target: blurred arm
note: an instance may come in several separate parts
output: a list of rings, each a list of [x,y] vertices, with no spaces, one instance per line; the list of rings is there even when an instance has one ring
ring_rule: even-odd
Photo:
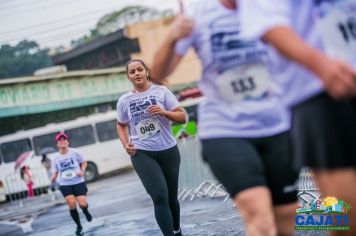
[[[323,83],[325,90],[332,96],[337,99],[352,97],[356,96],[356,70],[352,66],[345,62],[330,58],[323,53],[311,47],[306,43],[290,28],[286,26],[276,26],[267,31],[262,38],[265,42],[270,44],[278,50],[283,55],[307,68],[320,78]]]
[[[183,57],[175,52],[175,46],[178,40],[182,39],[188,36],[192,33],[194,26],[194,21],[188,17],[180,13],[175,19],[171,25],[168,31],[167,35],[163,41],[163,42],[154,55],[153,63],[151,72],[152,78],[154,82],[162,82],[164,79],[166,77],[172,73]]]

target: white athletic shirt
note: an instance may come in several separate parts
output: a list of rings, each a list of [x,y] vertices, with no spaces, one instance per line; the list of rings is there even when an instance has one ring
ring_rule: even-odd
[[[184,55],[191,46],[195,49],[202,63],[203,71],[200,81],[200,88],[206,98],[200,105],[198,111],[199,137],[203,139],[230,137],[243,137],[250,138],[271,136],[288,130],[290,125],[289,116],[280,99],[281,91],[269,75],[269,71],[265,46],[260,41],[245,41],[240,35],[240,28],[236,12],[225,7],[217,0],[200,0],[187,7],[184,13],[195,20],[195,26],[191,35],[178,41],[175,47],[175,52],[179,55]]]
[[[117,103],[117,119],[119,123],[129,124],[130,138],[136,149],[155,151],[164,150],[172,147],[176,145],[176,141],[172,134],[171,127],[172,122],[168,119],[159,115],[153,116],[148,113],[148,107],[151,105],[158,105],[162,108],[168,111],[171,111],[180,106],[179,102],[171,91],[167,87],[151,84],[150,88],[143,92],[136,92],[130,91],[121,96],[120,97]]]
[[[78,176],[78,173],[81,171],[80,166],[81,163],[85,162],[85,160],[81,153],[76,150],[77,149],[69,148],[68,152],[66,154],[62,154],[58,152],[55,156],[52,163],[52,169],[54,172],[58,172],[59,184],[65,186],[69,185],[73,185],[84,182],[85,180],[83,176]]]
[[[324,51],[332,57],[342,59],[351,63],[356,67],[356,0],[239,0],[240,8],[240,16],[242,31],[243,35],[249,38],[261,37],[270,29],[277,26],[289,26],[310,45],[315,48]],[[323,90],[321,81],[313,74],[306,69],[280,55],[273,49],[269,47],[269,55],[271,60],[273,77],[281,82],[284,90],[286,103],[290,105],[295,105],[319,93]]]

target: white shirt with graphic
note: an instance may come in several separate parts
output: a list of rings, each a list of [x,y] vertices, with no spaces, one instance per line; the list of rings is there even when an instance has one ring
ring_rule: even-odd
[[[117,119],[119,123],[129,124],[129,131],[131,140],[137,149],[156,151],[168,149],[176,145],[176,141],[172,134],[171,127],[172,122],[168,119],[159,115],[153,116],[148,113],[148,107],[152,105],[157,105],[166,110],[171,111],[180,106],[179,102],[171,91],[167,87],[151,84],[150,88],[146,91],[140,92],[129,91],[120,97],[117,103]]]
[[[242,32],[244,36],[254,38],[263,36],[270,29],[277,26],[289,26],[310,45],[315,48],[326,52],[329,56],[347,61],[356,67],[356,0],[240,0],[240,19],[242,23]],[[322,84],[320,80],[313,74],[306,69],[278,54],[273,48],[269,48],[269,53],[273,68],[273,77],[282,82],[286,102],[290,105],[295,105],[323,91]]]
[[[201,61],[203,70],[200,82],[200,88],[207,99],[199,106],[198,126],[199,137],[204,139],[226,137],[262,137],[271,136],[288,130],[290,126],[289,113],[280,99],[281,90],[270,75],[266,48],[259,40],[246,41],[240,34],[240,24],[236,16],[237,12],[226,8],[217,0],[200,0],[187,7],[184,12],[196,22],[192,35],[177,42],[175,50],[178,55],[184,55],[190,47],[194,48]]]
[[[83,156],[76,149],[70,148],[69,147],[68,153],[64,154],[57,153],[54,158],[52,162],[52,171],[57,172],[58,172],[59,185],[67,186],[69,185],[73,185],[84,182],[85,181],[84,177],[79,176],[78,174],[81,171],[80,166],[81,163],[85,162],[85,160]]]

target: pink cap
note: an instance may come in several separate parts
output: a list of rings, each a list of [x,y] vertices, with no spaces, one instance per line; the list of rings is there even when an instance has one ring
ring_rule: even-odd
[[[66,139],[68,139],[68,135],[63,132],[61,132],[57,134],[55,138],[57,142],[58,141],[62,138],[62,137]]]

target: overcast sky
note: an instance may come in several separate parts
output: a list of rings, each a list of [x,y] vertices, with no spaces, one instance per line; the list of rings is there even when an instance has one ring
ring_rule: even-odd
[[[89,30],[94,28],[97,22],[102,16],[106,14],[130,5],[144,5],[157,8],[158,10],[171,9],[177,12],[178,4],[178,0],[0,0],[0,44],[9,43],[13,45],[24,39],[33,40],[37,41],[41,47],[56,47],[61,45],[70,46],[70,40],[79,38],[79,37],[89,33]]]

